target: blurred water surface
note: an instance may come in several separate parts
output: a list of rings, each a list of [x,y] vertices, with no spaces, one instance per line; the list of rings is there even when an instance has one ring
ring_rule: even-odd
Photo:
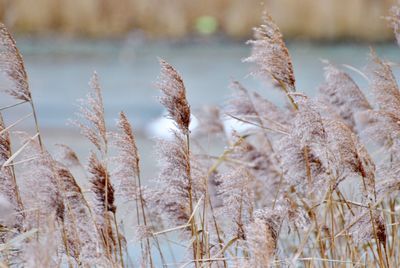
[[[222,104],[230,93],[229,84],[233,79],[239,80],[250,89],[256,90],[266,97],[281,104],[275,91],[269,86],[256,80],[248,75],[252,67],[240,61],[250,54],[250,48],[243,43],[220,40],[206,40],[171,42],[155,42],[149,43],[140,39],[116,40],[37,39],[18,38],[17,43],[24,57],[31,87],[45,141],[52,148],[53,143],[67,143],[85,158],[89,148],[83,137],[79,136],[79,131],[66,123],[77,112],[76,100],[85,96],[88,90],[88,82],[94,69],[100,74],[107,120],[110,127],[114,127],[119,111],[124,110],[137,130],[146,175],[154,176],[152,145],[155,134],[147,132],[148,126],[162,116],[163,110],[155,97],[159,94],[154,85],[159,72],[158,57],[162,57],[178,69],[185,81],[189,101],[194,110],[206,104]],[[314,96],[317,86],[323,81],[323,75],[321,59],[327,59],[337,64],[346,63],[362,70],[367,63],[369,48],[368,44],[341,43],[331,44],[317,44],[302,42],[292,42],[288,45],[293,59],[298,90]],[[399,48],[393,44],[379,44],[374,45],[381,56],[394,62],[400,62]],[[29,111],[21,107],[4,112],[6,120],[9,124]],[[367,89],[367,82],[358,73],[349,71],[362,88]],[[13,101],[3,95],[0,101],[1,107]],[[26,128],[33,128],[29,119],[21,125]]]

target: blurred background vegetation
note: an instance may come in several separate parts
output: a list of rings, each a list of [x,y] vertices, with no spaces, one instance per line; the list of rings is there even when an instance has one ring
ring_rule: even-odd
[[[220,34],[239,39],[248,38],[251,34],[251,28],[259,24],[262,11],[266,7],[281,28],[286,37],[293,38],[303,38],[317,40],[328,40],[347,39],[367,41],[381,41],[391,39],[392,35],[383,16],[387,15],[388,9],[396,0],[267,0],[263,1],[255,0],[80,0],[0,0],[0,18],[13,32],[28,34],[38,34],[61,33],[66,35],[92,37],[108,37],[123,36],[131,32],[140,31],[147,37],[152,38],[166,37],[171,38],[180,38],[200,34]]]

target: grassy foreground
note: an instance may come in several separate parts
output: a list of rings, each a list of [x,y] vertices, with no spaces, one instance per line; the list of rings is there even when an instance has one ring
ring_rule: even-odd
[[[251,55],[243,61],[254,64],[254,76],[267,81],[267,90],[278,90],[287,101],[285,107],[279,107],[260,95],[248,90],[238,81],[231,82],[233,93],[228,102],[220,107],[206,107],[198,116],[201,125],[192,132],[190,126],[192,115],[183,79],[174,67],[160,58],[161,73],[156,83],[161,93],[159,99],[174,122],[171,138],[157,141],[159,176],[148,186],[143,186],[140,169],[140,158],[131,124],[123,112],[119,114],[116,132],[109,131],[104,119],[104,107],[98,73],[93,74],[88,95],[80,101],[76,119],[72,120],[93,148],[85,166],[67,145],[61,145],[59,154],[51,155],[44,146],[23,60],[11,35],[4,25],[0,25],[0,70],[9,82],[3,92],[15,98],[14,102],[0,110],[10,112],[18,105],[27,105],[32,112],[12,124],[0,123],[0,264],[5,267],[235,267],[400,267],[399,213],[400,163],[400,91],[391,69],[396,65],[382,59],[372,49],[366,73],[351,67],[346,67],[368,80],[373,97],[368,98],[342,67],[326,62],[325,79],[316,97],[305,96],[297,87],[290,56],[278,27],[268,15],[264,15],[262,25],[254,30],[254,39],[248,42],[252,48]],[[388,19],[399,40],[400,9],[394,6]],[[225,149],[217,155],[208,154],[206,148],[210,140],[225,143]],[[227,132],[224,125],[226,119],[237,120],[247,127],[241,131]],[[34,133],[17,132],[21,120],[34,120],[36,128]],[[83,184],[76,182],[76,168],[84,170]],[[128,218],[135,218],[135,223],[126,224]]]

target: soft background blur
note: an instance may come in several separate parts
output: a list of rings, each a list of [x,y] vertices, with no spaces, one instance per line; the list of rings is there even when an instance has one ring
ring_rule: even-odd
[[[276,99],[272,89],[248,76],[252,66],[241,63],[241,59],[249,55],[251,49],[244,43],[252,34],[251,28],[260,23],[262,11],[266,8],[284,32],[293,59],[298,88],[312,96],[323,79],[321,59],[327,59],[339,64],[346,63],[361,69],[365,66],[370,45],[376,47],[380,55],[395,62],[400,62],[399,48],[394,44],[392,32],[384,19],[395,0],[271,0],[262,2],[258,0],[31,0],[0,0],[0,18],[14,34],[25,61],[44,139],[51,151],[55,150],[54,143],[65,143],[77,151],[85,162],[89,148],[88,143],[79,135],[79,131],[67,124],[68,118],[74,117],[76,99],[85,97],[88,88],[87,83],[93,71],[97,70],[101,78],[108,124],[113,129],[119,111],[124,110],[130,118],[137,133],[143,161],[144,178],[152,178],[156,173],[153,149],[153,138],[167,135],[169,126],[163,119],[163,110],[156,100],[158,93],[154,86],[159,70],[157,57],[164,58],[178,69],[186,82],[188,97],[194,111],[206,104],[222,104],[230,92],[228,85],[232,79],[238,79],[250,88],[258,91],[270,99]],[[29,112],[29,107],[20,106],[3,112],[6,122],[11,123]],[[367,92],[367,84],[359,74],[349,71],[355,79]],[[25,120],[18,128],[28,129],[32,128],[31,120]],[[12,100],[1,95],[0,106],[11,104]]]
[[[23,33],[48,34],[49,32],[85,36],[122,36],[133,31],[141,30],[146,36],[155,37],[184,37],[199,31],[199,24],[206,15],[215,20],[218,32],[234,38],[244,38],[250,35],[250,28],[260,23],[260,15],[265,7],[278,23],[287,37],[300,37],[318,39],[335,40],[339,38],[349,38],[367,40],[386,40],[392,36],[381,18],[396,0],[241,0],[82,0],[0,0],[0,19],[15,31]]]

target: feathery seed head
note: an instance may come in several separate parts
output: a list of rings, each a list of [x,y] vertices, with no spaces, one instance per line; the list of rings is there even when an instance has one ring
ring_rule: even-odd
[[[272,78],[274,82],[275,82],[286,91],[295,91],[295,80],[292,63],[288,50],[284,42],[283,37],[278,27],[269,15],[265,14],[263,17],[263,23],[260,27],[254,28],[254,36],[255,40],[251,40],[247,42],[252,45],[252,55],[243,61],[248,62],[255,63],[258,69],[256,73],[262,76],[267,76]]]
[[[200,127],[195,129],[199,135],[219,134],[224,133],[225,133],[225,129],[223,123],[221,119],[221,113],[220,109],[216,106],[206,106],[200,111],[196,117],[199,118],[200,123]]]
[[[82,100],[79,100],[79,111],[77,115],[80,120],[73,121],[73,123],[79,127],[82,133],[100,152],[104,153],[107,149],[107,133],[105,121],[104,107],[103,102],[99,80],[99,77],[95,71],[89,83],[90,87],[90,91],[87,95],[86,99]]]
[[[118,151],[118,156],[115,157],[116,168],[113,174],[118,184],[117,190],[125,199],[130,200],[137,197],[137,190],[136,179],[140,174],[140,168],[139,164],[140,160],[135,138],[131,125],[128,120],[125,114],[121,111],[120,117],[117,123],[117,127],[120,132],[114,133],[114,144]]]
[[[183,134],[189,134],[190,114],[190,107],[186,98],[186,91],[185,86],[183,80],[178,72],[168,63],[160,58],[159,62],[161,67],[161,73],[157,83],[157,87],[161,90],[164,95],[160,99],[161,104],[168,110],[169,118],[173,119],[177,127],[181,130]]]
[[[400,5],[398,4],[393,6],[392,6],[390,10],[390,15],[387,17],[386,18],[394,32],[395,36],[397,40],[398,45],[400,46]]]
[[[374,50],[371,50],[371,62],[369,66],[370,72],[372,77],[371,82],[371,86],[373,94],[374,92],[376,102],[378,105],[380,110],[391,113],[395,114],[400,119],[400,93],[396,79],[389,64],[380,59],[377,55]]]
[[[106,213],[104,212],[108,211],[115,213],[116,207],[114,204],[114,189],[110,181],[108,172],[106,168],[98,159],[96,155],[92,152],[89,158],[88,170],[91,175],[92,190],[95,194],[97,202],[97,209],[99,214]],[[105,196],[107,191],[107,197]]]
[[[278,237],[282,219],[280,215],[276,211],[262,210],[258,210],[254,212],[254,218],[252,222],[247,226],[246,231],[246,238],[249,250],[251,254],[250,262],[252,267],[261,268],[268,267],[272,260],[276,250]]]
[[[7,89],[6,92],[17,99],[24,101],[31,101],[31,94],[29,88],[28,79],[26,71],[24,65],[23,59],[16,45],[15,41],[11,35],[8,31],[4,24],[0,23],[0,72],[4,74],[13,84],[13,88]]]
[[[338,110],[338,113],[344,121],[350,128],[354,129],[356,124],[356,113],[365,111],[371,109],[371,107],[366,98],[360,89],[350,76],[333,65],[328,63],[324,68],[325,74],[325,82],[319,89],[322,96],[323,100],[331,104],[334,108]]]

